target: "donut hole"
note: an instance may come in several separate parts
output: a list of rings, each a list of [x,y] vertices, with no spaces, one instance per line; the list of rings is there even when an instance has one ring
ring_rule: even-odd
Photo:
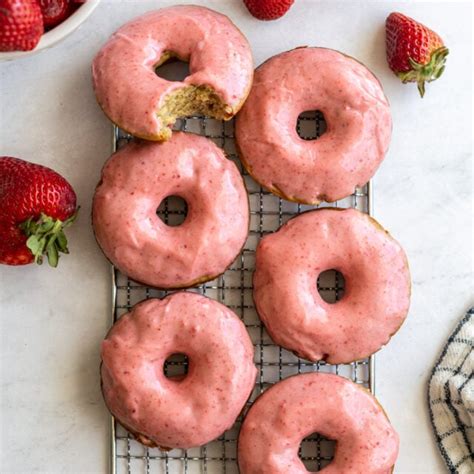
[[[313,433],[305,438],[301,442],[298,454],[306,469],[310,472],[318,472],[330,464],[333,459],[336,446],[336,441],[324,437],[317,433]]]
[[[326,132],[327,128],[327,124],[324,115],[321,111],[317,110],[307,111],[301,113],[298,117],[296,126],[296,130],[299,137],[304,140],[315,140],[322,136]]]
[[[189,366],[189,361],[187,356],[183,353],[174,353],[169,356],[166,359],[163,366],[163,372],[166,377],[170,379],[174,379],[176,381],[180,381],[187,375]]]
[[[343,298],[344,294],[345,286],[345,280],[343,274],[337,270],[332,269],[321,272],[317,279],[317,289],[319,294],[323,300],[327,303],[332,304],[336,303]]]
[[[160,77],[168,81],[177,82],[183,81],[186,77],[190,75],[189,63],[180,59],[176,56],[171,53],[165,53],[162,57],[157,65],[155,65],[155,74]]]
[[[187,203],[184,199],[179,196],[172,195],[165,198],[160,204],[156,211],[159,218],[168,226],[175,227],[183,224],[187,216],[188,212],[188,208]]]

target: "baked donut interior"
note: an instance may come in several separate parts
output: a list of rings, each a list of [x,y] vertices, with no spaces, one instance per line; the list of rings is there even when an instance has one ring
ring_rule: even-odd
[[[196,115],[202,115],[221,120],[228,120],[234,115],[231,107],[223,102],[213,88],[207,85],[184,85],[184,86],[171,92],[165,97],[163,105],[157,111],[157,115],[164,127],[170,127],[175,123],[178,118],[186,117]],[[168,62],[175,60],[183,61],[187,62],[189,58],[181,58],[175,52],[168,51],[163,54],[158,62],[155,66],[155,71],[161,66]],[[171,128],[163,129],[164,139],[166,140],[171,137]]]

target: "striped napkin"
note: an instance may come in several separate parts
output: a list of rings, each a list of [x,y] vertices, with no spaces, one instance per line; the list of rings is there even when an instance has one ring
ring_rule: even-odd
[[[433,369],[429,383],[429,391],[428,395],[430,416],[440,451],[450,473],[457,474],[474,474],[474,308],[471,308],[460,322],[450,337]]]

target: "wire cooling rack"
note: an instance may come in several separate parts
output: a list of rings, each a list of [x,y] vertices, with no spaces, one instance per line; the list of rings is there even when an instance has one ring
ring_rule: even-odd
[[[242,414],[231,429],[216,440],[202,447],[187,450],[175,449],[167,452],[154,448],[146,448],[132,438],[125,429],[112,419],[111,436],[111,474],[198,474],[233,474],[238,473],[236,443],[243,416],[259,394],[276,382],[291,375],[315,371],[334,373],[344,376],[374,392],[374,357],[349,364],[331,365],[324,363],[310,363],[275,345],[266,332],[257,315],[252,298],[252,275],[254,268],[256,246],[262,236],[275,231],[291,217],[304,211],[318,206],[299,205],[285,201],[265,191],[243,170],[236,154],[234,138],[234,124],[201,117],[191,117],[177,122],[176,129],[205,135],[226,151],[229,158],[236,163],[243,175],[249,195],[251,216],[249,236],[243,249],[230,268],[221,276],[192,290],[222,302],[236,313],[243,321],[249,333],[255,348],[255,362],[259,370],[254,390]],[[113,316],[114,322],[140,300],[154,297],[162,297],[170,293],[139,285],[114,269],[114,305]],[[315,434],[304,439],[300,448],[300,456],[309,471],[318,471],[331,462],[335,443]],[[343,278],[333,270],[320,275],[317,284],[321,295],[326,301],[335,302],[342,297],[344,289]],[[324,117],[318,112],[307,112],[298,117],[297,130],[302,139],[317,139],[325,130]],[[168,225],[177,225],[185,219],[186,209],[183,201],[172,197],[162,202],[156,212]],[[353,207],[365,212],[371,213],[371,192],[370,183],[349,197],[330,206],[340,207]],[[176,356],[165,363],[165,372],[171,375],[187,372],[187,359]],[[114,130],[114,143],[117,150],[131,138],[118,129]],[[321,203],[320,207],[329,206]]]

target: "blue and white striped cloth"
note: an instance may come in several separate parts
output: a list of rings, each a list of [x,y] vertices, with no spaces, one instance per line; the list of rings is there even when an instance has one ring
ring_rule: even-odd
[[[450,473],[457,474],[474,474],[474,308],[471,308],[460,322],[450,337],[433,369],[429,384],[429,407],[431,421],[435,432],[437,443]]]

